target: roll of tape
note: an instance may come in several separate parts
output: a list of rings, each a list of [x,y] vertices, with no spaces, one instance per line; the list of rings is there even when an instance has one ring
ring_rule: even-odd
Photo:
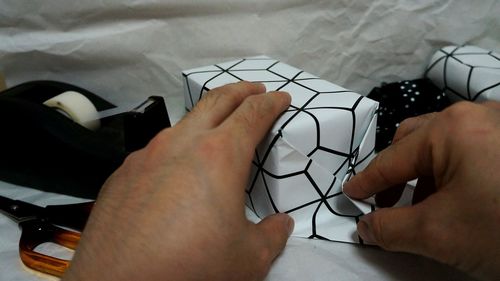
[[[71,119],[75,122],[86,128],[91,130],[95,130],[99,129],[100,125],[100,121],[98,112],[96,108],[90,100],[82,94],[74,91],[66,91],[44,102],[43,104],[49,107],[53,108],[62,113]]]

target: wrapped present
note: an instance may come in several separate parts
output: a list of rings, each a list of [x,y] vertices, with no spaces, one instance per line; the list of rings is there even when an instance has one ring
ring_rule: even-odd
[[[279,90],[289,92],[292,98],[291,105],[278,119],[266,137],[256,149],[252,167],[251,175],[247,189],[247,204],[260,218],[273,213],[284,212],[292,216],[295,220],[294,236],[324,239],[347,242],[360,242],[356,232],[356,223],[362,212],[342,193],[341,188],[344,179],[364,168],[374,154],[377,102],[291,66],[267,57],[254,57],[183,71],[186,107],[189,111],[203,96],[209,90],[222,85],[243,80],[264,83],[268,91]]]
[[[468,100],[471,101],[485,101],[487,100],[500,101],[500,54],[474,46],[447,46],[437,51],[433,56],[426,71],[425,76],[446,93],[452,101]]]

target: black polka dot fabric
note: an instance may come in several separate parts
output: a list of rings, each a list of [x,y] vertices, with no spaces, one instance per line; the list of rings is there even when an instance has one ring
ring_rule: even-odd
[[[390,145],[393,137],[399,125],[404,119],[432,112],[440,111],[451,104],[448,97],[428,79],[419,79],[415,80],[407,80],[388,84],[384,83],[379,87],[374,88],[367,96],[379,102],[378,120],[375,151],[380,151]]]

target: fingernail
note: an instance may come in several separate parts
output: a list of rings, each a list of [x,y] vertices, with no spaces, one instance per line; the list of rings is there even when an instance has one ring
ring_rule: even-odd
[[[295,225],[294,221],[292,217],[288,216],[287,225],[288,236],[290,236],[292,233],[294,229],[294,225]]]
[[[376,244],[376,240],[373,234],[372,228],[368,220],[364,217],[362,217],[359,222],[358,221],[357,228],[358,234],[364,242],[371,244]]]

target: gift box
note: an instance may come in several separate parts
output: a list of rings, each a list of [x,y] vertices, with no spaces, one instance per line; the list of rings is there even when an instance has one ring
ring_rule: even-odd
[[[445,92],[452,101],[459,101],[463,100],[476,101],[500,101],[500,54],[474,46],[448,46],[439,50],[433,55],[426,71],[425,76]]]
[[[270,214],[281,212],[287,213],[295,219],[294,236],[325,239],[346,242],[360,242],[356,232],[356,224],[362,213],[342,192],[341,188],[344,180],[364,168],[374,154],[377,102],[274,59],[262,56],[232,61],[183,71],[186,107],[189,111],[210,89],[230,83],[241,81],[262,82],[269,91],[279,90],[289,92],[292,98],[291,105],[277,120],[268,134],[256,149],[249,183],[246,189],[248,206],[261,218]]]

